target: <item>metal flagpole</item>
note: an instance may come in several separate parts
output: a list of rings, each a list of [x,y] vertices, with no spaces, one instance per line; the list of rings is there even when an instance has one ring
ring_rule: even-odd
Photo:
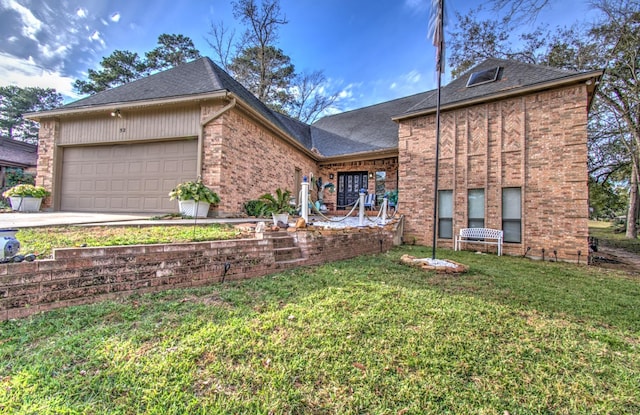
[[[438,187],[439,161],[440,125],[441,80],[443,68],[443,64],[444,38],[443,34],[444,20],[444,0],[432,0],[432,15],[430,29],[433,33],[433,43],[436,48],[437,89],[436,108],[436,131],[435,154],[435,165],[433,218],[432,227],[433,231],[432,240],[432,259],[436,258],[437,225]]]

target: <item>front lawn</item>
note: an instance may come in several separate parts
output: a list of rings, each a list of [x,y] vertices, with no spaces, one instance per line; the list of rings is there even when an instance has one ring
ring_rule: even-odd
[[[441,251],[440,256],[470,265],[470,272],[459,276],[442,276],[401,265],[400,255],[430,256],[430,248],[406,246],[383,254],[300,269],[247,281],[133,297],[124,300],[63,309],[26,319],[0,323],[0,413],[23,414],[284,414],[572,414],[640,414],[640,279],[628,275],[591,267],[464,252]]]
[[[230,239],[240,237],[240,232],[231,226],[222,224],[192,226],[179,225],[171,226],[94,226],[90,227],[70,226],[30,228],[23,228],[15,235],[21,244],[20,252],[23,254],[34,253],[39,259],[51,257],[53,248],[62,248],[88,246],[90,247],[103,246],[147,244],[186,242]]]

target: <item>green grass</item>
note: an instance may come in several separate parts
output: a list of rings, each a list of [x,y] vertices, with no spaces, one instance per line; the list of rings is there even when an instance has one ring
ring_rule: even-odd
[[[177,290],[61,310],[25,319],[0,323],[0,413],[23,414],[400,414],[640,414],[640,280],[630,275],[590,267],[443,250],[437,255],[470,265],[469,273],[457,276],[442,276],[401,265],[400,255],[430,256],[430,248],[404,246],[389,253],[294,270],[257,279],[190,290]]]
[[[632,253],[640,254],[640,239],[629,239],[625,237],[624,230],[618,226],[615,226],[609,222],[602,222],[590,221],[589,226],[589,235],[598,239],[600,244],[614,248],[622,249]]]
[[[240,232],[228,225],[218,224],[211,225],[187,226],[137,226],[109,227],[103,226],[87,227],[69,226],[55,227],[23,228],[15,235],[21,244],[21,254],[35,253],[38,258],[44,258],[51,257],[53,248],[61,248],[87,246],[91,247],[102,246],[147,244],[230,239],[240,236]]]

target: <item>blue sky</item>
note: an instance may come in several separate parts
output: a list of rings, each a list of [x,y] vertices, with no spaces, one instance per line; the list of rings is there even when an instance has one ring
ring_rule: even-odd
[[[127,0],[0,0],[0,85],[36,86],[56,88],[69,101],[79,97],[72,92],[72,82],[79,78],[84,80],[87,69],[97,69],[100,60],[117,49],[137,52],[141,55],[156,47],[159,34],[182,34],[191,38],[202,55],[214,57],[206,39],[212,22],[224,21],[226,26],[241,28],[233,18],[229,0]],[[280,0],[281,8],[289,23],[281,28],[278,46],[291,57],[297,71],[322,70],[327,78],[329,90],[340,91],[339,110],[349,110],[435,88],[434,49],[427,36],[430,0]],[[556,2],[537,20],[556,25],[568,25],[585,18],[587,7],[586,0]],[[450,30],[455,12],[465,13],[482,2],[475,0],[449,0],[446,7],[450,16]]]

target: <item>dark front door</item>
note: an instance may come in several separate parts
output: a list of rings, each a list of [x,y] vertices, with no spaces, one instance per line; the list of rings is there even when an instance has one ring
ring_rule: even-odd
[[[346,173],[338,173],[337,205],[337,209],[340,210],[351,209],[353,204],[359,199],[359,191],[362,187],[366,191],[368,187],[368,179],[367,172],[348,172]]]

